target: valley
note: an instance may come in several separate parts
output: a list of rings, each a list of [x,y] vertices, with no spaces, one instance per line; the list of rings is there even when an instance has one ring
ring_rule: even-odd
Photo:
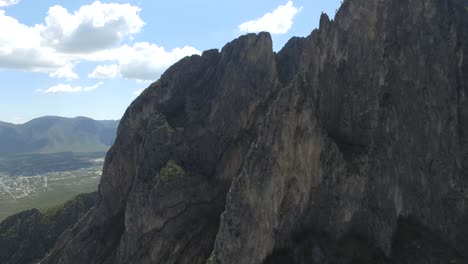
[[[21,211],[33,208],[44,209],[64,202],[81,193],[85,193],[92,192],[97,190],[102,170],[105,154],[104,152],[92,153],[68,153],[40,154],[29,154],[0,157],[0,221],[13,214]]]

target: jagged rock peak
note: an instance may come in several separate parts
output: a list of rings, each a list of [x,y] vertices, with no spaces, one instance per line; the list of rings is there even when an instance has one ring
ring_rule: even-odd
[[[460,0],[414,0],[346,0],[333,20],[322,14],[320,28],[305,38],[292,38],[277,55],[272,50],[271,37],[266,33],[245,35],[227,44],[221,51],[213,50],[183,59],[170,68],[129,107],[121,122],[116,142],[107,155],[100,187],[100,199],[93,213],[74,227],[42,263],[250,263],[403,263],[409,259],[421,264],[426,260],[459,263],[467,263],[468,233],[468,167],[468,106],[466,98],[468,81],[468,15]]]

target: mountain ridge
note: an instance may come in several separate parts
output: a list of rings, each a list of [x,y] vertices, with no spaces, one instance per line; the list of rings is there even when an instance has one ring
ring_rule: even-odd
[[[87,119],[96,121],[101,122],[117,122],[121,120],[109,119],[94,119],[89,117],[83,116],[67,117],[55,115],[46,115],[44,116],[37,117],[23,123],[14,123],[3,121],[0,120],[0,124],[7,125],[24,125],[31,122],[43,119],[66,119],[70,120],[77,119]]]
[[[115,142],[107,154],[95,207],[58,241],[40,264],[114,263],[215,264],[334,263],[342,264],[359,263],[395,264],[412,263],[467,263],[468,233],[468,97],[468,59],[468,16],[461,0],[377,0],[346,0],[332,21],[325,13],[320,20],[320,27],[307,37],[293,39],[278,53],[273,53],[271,37],[268,33],[250,34],[235,39],[220,50],[205,51],[201,56],[186,57],[172,66],[130,105],[121,121]]]
[[[271,48],[271,37],[265,33],[247,35],[230,42],[220,51],[213,50],[181,60],[169,69],[132,103],[123,117],[116,142],[108,153],[104,168],[96,214],[86,227],[75,228],[76,237],[68,242],[62,241],[42,263],[203,263],[210,258],[213,263],[261,263],[283,251],[290,252],[295,263],[402,263],[399,254],[405,255],[394,243],[394,234],[411,218],[417,223],[416,234],[428,230],[448,242],[448,247],[441,247],[447,260],[466,261],[468,211],[466,205],[467,180],[464,173],[468,159],[466,142],[468,137],[466,91],[468,62],[463,55],[468,52],[468,19],[461,1],[451,0],[412,1],[408,0],[388,1],[347,0],[343,4],[333,20],[322,14],[319,28],[306,38],[292,40],[276,55]],[[310,248],[297,246],[295,235],[310,229],[326,235],[323,241],[311,235],[304,239],[315,241]],[[436,262],[433,246],[429,243],[412,254]],[[343,243],[350,249],[343,252],[333,250]],[[378,260],[373,262],[373,252],[377,252]]]
[[[3,122],[0,123],[0,155],[6,155],[40,153],[77,152],[90,152],[107,151],[113,142],[119,121],[109,120],[95,120],[85,117],[68,118],[56,116],[46,116],[33,119],[23,124],[14,124]]]

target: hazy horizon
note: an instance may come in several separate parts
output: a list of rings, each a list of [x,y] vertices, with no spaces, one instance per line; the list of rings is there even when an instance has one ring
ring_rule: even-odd
[[[0,120],[0,122],[5,123],[7,123],[17,125],[21,125],[32,121],[37,119],[49,117],[55,117],[67,119],[86,118],[88,118],[97,121],[120,121],[121,118],[115,119],[96,119],[91,117],[83,116],[65,116],[49,115],[45,115],[43,116],[38,116],[20,123],[8,122],[9,121]]]

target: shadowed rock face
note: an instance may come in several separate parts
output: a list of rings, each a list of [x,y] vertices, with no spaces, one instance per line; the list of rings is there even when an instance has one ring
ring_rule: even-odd
[[[100,197],[97,207],[56,243],[53,252],[40,263],[205,263],[209,257],[211,263],[354,263],[404,263],[409,258],[424,264],[443,260],[466,264],[468,243],[468,154],[468,112],[466,94],[468,87],[468,15],[460,1],[364,0],[346,0],[333,21],[323,14],[319,28],[306,38],[294,38],[277,54],[273,53],[270,35],[265,33],[245,35],[226,45],[220,52],[213,50],[184,59],[174,65],[132,103],[122,119],[116,141],[107,156],[99,191]],[[284,262],[275,262],[281,257],[288,257]],[[432,254],[436,248],[442,254]]]

